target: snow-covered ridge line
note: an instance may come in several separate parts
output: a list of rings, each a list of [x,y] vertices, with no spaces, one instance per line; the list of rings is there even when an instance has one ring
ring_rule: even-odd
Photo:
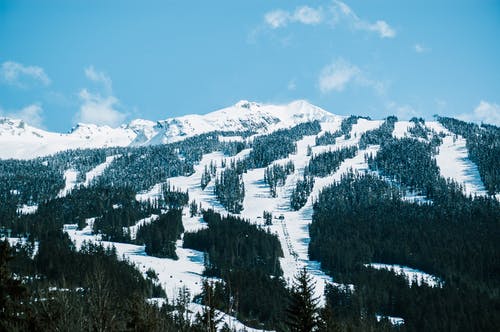
[[[262,104],[246,101],[241,101],[232,106],[203,115],[194,114],[171,118],[155,122],[141,119],[134,120],[129,123],[116,128],[91,124],[79,124],[68,133],[62,133],[50,132],[30,126],[23,121],[4,118],[0,118],[0,146],[5,147],[0,150],[0,158],[28,159],[52,154],[69,149],[85,148],[99,148],[117,146],[137,146],[161,144],[173,142],[197,135],[214,131],[236,132],[241,131],[251,131],[261,133],[267,133],[280,129],[291,127],[297,124],[317,120],[323,122],[338,121],[339,117],[328,112],[303,100],[299,100],[283,105]]]

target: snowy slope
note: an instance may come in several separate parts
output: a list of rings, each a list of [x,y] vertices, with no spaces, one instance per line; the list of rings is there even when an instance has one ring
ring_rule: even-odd
[[[430,129],[438,133],[444,133],[443,142],[439,148],[439,152],[436,156],[436,162],[440,169],[441,175],[445,178],[450,178],[463,185],[466,194],[471,195],[486,196],[487,192],[480,177],[477,165],[472,162],[468,156],[468,151],[466,147],[466,141],[462,136],[453,134],[445,128],[438,122],[426,122],[426,126]]]

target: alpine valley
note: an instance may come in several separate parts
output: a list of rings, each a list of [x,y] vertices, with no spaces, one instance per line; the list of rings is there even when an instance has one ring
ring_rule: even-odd
[[[153,122],[139,119],[115,128],[80,123],[67,133],[55,133],[36,128],[20,120],[0,117],[0,236],[0,276],[1,328],[6,330],[97,331],[296,331],[297,322],[310,322],[311,331],[500,331],[500,128],[493,125],[468,123],[452,118],[436,116],[432,122],[417,117],[405,122],[393,116],[378,120],[362,116],[338,116],[302,100],[283,105],[271,105],[245,101],[205,115],[190,115]]]

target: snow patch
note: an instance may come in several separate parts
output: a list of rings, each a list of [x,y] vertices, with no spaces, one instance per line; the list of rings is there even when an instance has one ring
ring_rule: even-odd
[[[425,284],[431,287],[443,287],[443,282],[437,277],[426,273],[406,266],[396,265],[377,263],[364,264],[365,267],[369,267],[380,270],[382,269],[392,271],[398,275],[403,275],[407,279],[410,286],[415,283],[419,286]]]
[[[19,214],[27,215],[28,214],[33,214],[37,212],[38,206],[37,204],[31,205],[23,204],[22,206],[18,207],[19,208],[15,211]]]
[[[405,322],[403,318],[390,316],[378,315],[377,313],[376,318],[378,323],[379,322],[383,319],[388,319],[391,324],[396,326],[401,325],[403,325]]]

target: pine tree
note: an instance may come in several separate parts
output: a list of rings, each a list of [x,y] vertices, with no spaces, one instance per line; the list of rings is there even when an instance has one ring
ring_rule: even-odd
[[[220,314],[216,311],[214,303],[216,298],[215,293],[215,287],[213,282],[208,282],[207,280],[203,280],[203,291],[202,289],[204,307],[201,314],[198,313],[196,319],[196,324],[204,328],[208,332],[217,332],[217,326],[221,321]]]
[[[15,280],[8,268],[8,263],[12,258],[11,249],[7,240],[3,241],[0,241],[0,331],[5,331],[14,330],[18,327],[21,326],[24,314],[22,309],[20,307],[21,300],[26,297],[26,289],[19,280]]]
[[[315,330],[319,326],[318,303],[318,298],[314,296],[315,282],[312,281],[312,277],[308,274],[305,266],[296,276],[291,291],[291,299],[290,304],[287,310],[288,316],[287,324],[292,332],[309,332]]]

